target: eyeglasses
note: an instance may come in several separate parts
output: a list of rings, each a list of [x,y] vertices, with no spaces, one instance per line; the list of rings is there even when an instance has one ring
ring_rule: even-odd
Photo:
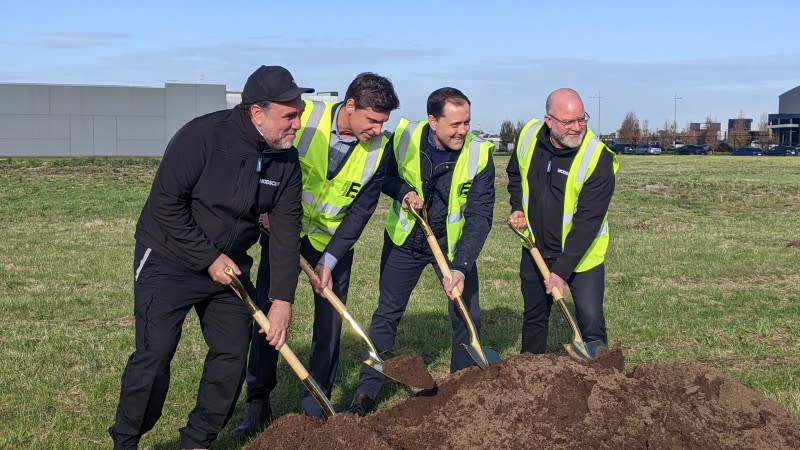
[[[590,115],[585,112],[583,117],[577,119],[567,120],[563,120],[559,119],[551,114],[546,114],[556,121],[560,123],[563,127],[567,128],[571,127],[576,124],[580,125],[581,127],[585,126],[590,118]]]

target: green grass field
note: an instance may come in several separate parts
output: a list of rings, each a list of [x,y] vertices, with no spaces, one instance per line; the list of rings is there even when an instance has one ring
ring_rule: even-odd
[[[800,233],[800,158],[760,158],[665,156],[623,156],[610,218],[612,238],[607,264],[606,311],[610,340],[622,344],[629,366],[696,359],[723,370],[800,415]],[[110,448],[106,430],[114,416],[121,372],[133,348],[132,299],[133,229],[159,161],[152,159],[0,159],[0,431],[0,448]],[[480,259],[484,343],[507,357],[518,352],[521,308],[518,280],[519,245],[504,223],[509,211],[505,172],[507,156],[496,157],[498,198],[493,228]],[[400,328],[397,352],[421,354],[434,376],[444,376],[449,368],[450,331],[444,295],[428,270],[413,296]],[[206,349],[195,315],[190,313],[172,369],[172,385],[160,422],[142,441],[142,448],[179,448],[178,433],[192,407]],[[377,301],[377,270],[386,206],[385,199],[357,246],[349,309],[365,329]],[[352,395],[364,345],[345,327],[338,386],[333,395],[336,409],[345,409]],[[311,299],[308,284],[302,281],[295,308],[291,347],[306,362],[310,343]],[[272,397],[276,415],[299,411],[300,383],[282,362],[279,387]],[[572,336],[554,307],[550,347],[555,352]],[[403,387],[387,382],[384,407],[409,395]],[[229,425],[214,448],[240,448],[229,437]],[[245,402],[241,398],[231,425],[239,423]]]

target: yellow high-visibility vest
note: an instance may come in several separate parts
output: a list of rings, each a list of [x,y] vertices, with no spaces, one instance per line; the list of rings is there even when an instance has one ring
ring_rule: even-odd
[[[463,214],[472,182],[477,174],[485,168],[494,149],[494,144],[469,132],[466,136],[464,144],[460,151],[452,174],[448,204],[446,227],[448,257],[452,261],[454,257],[454,250],[461,236],[465,220]],[[406,119],[401,119],[395,130],[393,144],[395,158],[397,162],[399,176],[411,186],[424,202],[420,161],[421,141],[427,121],[417,122],[410,122]],[[401,246],[412,232],[416,220],[412,215],[403,209],[400,201],[394,200],[391,205],[386,222],[386,230],[394,245]]]
[[[362,187],[370,181],[378,169],[388,137],[382,133],[365,142],[358,142],[334,178],[329,181],[327,177],[332,119],[335,103],[305,100],[305,108],[301,117],[301,127],[295,138],[294,145],[298,150],[302,173],[302,197],[303,215],[301,236],[307,236],[315,249],[323,252],[346,215],[347,211]]]
[[[577,210],[579,194],[585,182],[593,173],[603,151],[612,153],[614,174],[618,171],[619,163],[616,155],[603,144],[588,127],[586,135],[573,160],[566,183],[563,210],[561,243],[562,251],[567,237],[572,228],[574,215]],[[522,202],[526,221],[529,216],[529,210],[530,187],[527,181],[538,136],[545,123],[534,118],[523,127],[515,150],[519,164],[522,188]],[[595,267],[604,262],[609,240],[608,218],[606,212],[599,231],[589,248],[575,268],[575,272],[583,272]]]

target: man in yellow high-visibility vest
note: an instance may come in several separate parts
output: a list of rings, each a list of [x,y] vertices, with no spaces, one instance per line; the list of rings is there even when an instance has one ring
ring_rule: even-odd
[[[426,266],[433,266],[451,300],[455,289],[460,292],[478,331],[480,327],[477,259],[491,227],[495,197],[494,184],[493,144],[470,132],[471,105],[467,97],[457,89],[446,87],[432,92],[427,101],[428,121],[411,122],[402,118],[394,132],[391,147],[383,191],[393,199],[386,222],[386,230],[380,266],[380,294],[377,308],[372,318],[369,335],[379,352],[393,350],[398,327],[412,292]],[[369,367],[363,366],[354,399],[346,413],[363,416],[371,409],[384,381],[383,375]],[[426,208],[433,233],[449,258],[452,280],[442,278],[425,237],[407,208],[406,202],[416,209]],[[448,306],[452,329],[451,372],[472,366],[473,362],[460,345],[470,341],[466,325],[450,300]]]
[[[556,286],[562,293],[568,284],[576,307],[576,320],[584,340],[607,344],[607,337],[603,306],[605,272],[604,261],[609,239],[607,213],[614,190],[618,162],[615,154],[602,143],[587,126],[588,116],[578,92],[563,88],[553,91],[547,98],[545,120],[532,119],[523,127],[515,150],[507,168],[511,208],[510,222],[518,229],[527,228],[551,272],[550,279],[545,283],[528,251],[523,248],[520,265],[521,289],[524,301],[522,333],[522,352],[541,353],[546,352],[548,328],[552,299],[548,296]]]
[[[341,319],[327,301],[319,295],[325,287],[332,289],[342,301],[346,303],[353,257],[353,247],[376,208],[384,177],[385,148],[389,137],[381,129],[392,111],[399,107],[399,101],[392,84],[387,78],[369,72],[358,75],[349,85],[342,103],[305,100],[300,129],[295,139],[302,171],[302,204],[303,208],[301,254],[314,267],[321,283],[315,286],[313,332],[308,370],[330,398],[338,365]],[[236,438],[252,437],[271,421],[269,396],[276,384],[275,369],[279,353],[254,333],[251,346],[247,378],[247,396],[248,406],[245,419],[233,432]],[[259,269],[257,304],[267,312],[271,304],[266,291],[270,279],[269,264],[275,256],[270,251],[270,239],[265,233],[261,238],[262,251]],[[323,412],[314,397],[305,391],[301,402],[307,416],[322,418]],[[283,264],[297,266],[299,260],[286,260]]]

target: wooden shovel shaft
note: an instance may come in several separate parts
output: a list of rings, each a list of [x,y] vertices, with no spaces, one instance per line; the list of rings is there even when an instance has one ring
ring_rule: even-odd
[[[452,274],[446,259],[427,221],[409,205],[409,210],[414,216],[421,227],[438,266],[443,276],[452,281]],[[459,312],[467,327],[470,337],[470,347],[473,348],[485,366],[489,365],[488,360],[479,341],[476,329],[472,320],[461,296],[462,293],[457,288],[453,290],[454,297],[454,301]]]
[[[583,351],[585,345],[580,332],[574,320],[565,303],[563,294],[558,287],[553,287],[551,291],[554,299],[558,304],[569,324],[573,332],[573,344]],[[524,240],[534,261],[543,277],[545,282],[549,281],[551,274],[541,254],[531,238],[522,232],[518,230],[509,222],[508,225],[520,238]],[[588,357],[588,353],[584,356]]]
[[[323,290],[323,296],[334,308],[343,320],[347,321],[353,329],[365,342],[370,349],[371,357],[376,360],[375,362],[382,364],[383,362],[379,357],[376,348],[369,337],[350,314],[345,305],[330,288],[326,287]],[[301,254],[300,259],[300,266],[303,271],[314,284],[319,284],[319,278],[306,259]]]
[[[320,388],[288,345],[284,343],[279,352],[298,377],[306,386],[319,403],[327,417],[331,417],[335,414],[332,405]],[[234,291],[245,304],[258,325],[267,333],[270,328],[270,323],[268,319],[252,300],[241,282],[230,267],[226,267],[225,271],[232,281],[231,286]]]

